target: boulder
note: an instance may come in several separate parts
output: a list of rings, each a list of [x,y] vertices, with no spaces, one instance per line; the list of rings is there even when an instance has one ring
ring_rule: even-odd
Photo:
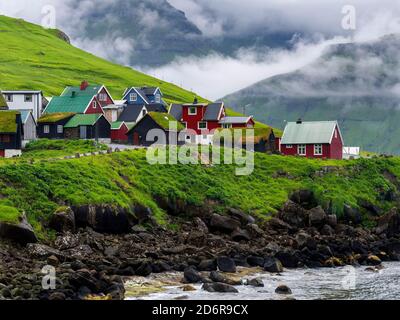
[[[217,260],[217,264],[220,271],[225,272],[235,273],[236,271],[236,265],[233,259],[226,257],[218,257]]]
[[[290,197],[290,200],[302,206],[303,208],[310,209],[316,206],[317,202],[313,191],[307,190],[297,190],[299,191],[295,191]]]
[[[288,268],[297,268],[298,266],[299,260],[294,252],[286,251],[280,251],[274,256],[282,263],[283,267]]]
[[[326,236],[330,236],[334,235],[335,231],[334,230],[330,225],[327,224],[323,226],[320,232],[321,232],[321,234]]]
[[[329,214],[331,215],[327,215],[327,221],[326,221],[328,225],[334,228],[335,228],[338,222],[337,221],[337,216],[334,214]]]
[[[75,221],[75,217],[74,213],[70,207],[66,207],[55,212],[52,215],[49,222],[49,227],[60,233],[71,232],[75,232],[76,226]]]
[[[399,234],[400,234],[400,216],[399,212],[397,208],[392,208],[390,211],[378,219],[377,223],[377,227],[375,229],[375,233],[380,235],[381,234],[385,234],[390,238]]]
[[[370,202],[366,200],[360,200],[358,204],[359,204],[359,206],[368,211],[371,215],[375,216],[379,216],[381,213],[381,209],[375,205]]]
[[[239,279],[234,278],[224,275],[223,275],[217,271],[212,271],[210,274],[210,278],[213,282],[226,283],[224,284],[235,285],[241,285],[242,283],[243,282]]]
[[[376,266],[381,265],[382,262],[380,258],[374,255],[369,255],[366,260],[366,263],[369,265]]]
[[[264,265],[265,259],[263,257],[257,256],[249,256],[247,259],[247,263],[252,267],[263,267]]]
[[[195,229],[204,234],[207,234],[209,231],[207,226],[204,222],[203,220],[198,217],[195,217],[194,220]]]
[[[233,218],[241,222],[242,225],[245,226],[249,224],[253,224],[255,223],[255,219],[251,216],[238,209],[231,208],[229,209],[228,210],[228,214]]]
[[[207,283],[203,284],[202,289],[209,292],[231,293],[238,293],[239,291],[234,287],[224,283],[215,282],[211,283]]]
[[[307,246],[307,242],[312,238],[308,233],[304,232],[299,232],[298,234],[297,232],[295,239],[299,248],[303,248],[303,247]]]
[[[322,208],[323,207],[319,206],[310,210],[309,211],[309,225],[312,226],[317,227],[321,227],[325,224],[327,220],[327,216],[325,212]]]
[[[281,285],[277,287],[275,291],[278,295],[279,294],[285,295],[292,294],[292,292],[290,288],[288,286],[284,285]]]
[[[247,281],[247,285],[255,287],[264,287],[264,283],[262,279],[260,278],[254,278],[252,279],[251,279]]]
[[[264,266],[263,266],[265,271],[273,273],[279,273],[283,272],[283,268],[282,263],[277,259],[272,257],[269,257],[265,258]]]
[[[300,228],[305,227],[307,223],[307,211],[298,204],[294,202],[289,200],[290,201],[287,201],[279,214],[279,218],[286,223],[293,227]]]
[[[143,261],[140,265],[135,271],[135,275],[146,277],[150,275],[152,272],[152,268],[151,264],[147,261]]]
[[[236,229],[238,230],[233,231],[231,235],[232,240],[237,242],[244,241],[250,241],[251,238],[250,235],[247,230],[240,229]]]
[[[345,222],[351,224],[357,225],[361,223],[362,221],[362,216],[359,210],[351,207],[351,206],[345,204],[344,206],[343,213],[343,217]]]
[[[78,246],[79,244],[79,237],[76,235],[69,232],[67,232],[57,237],[54,243],[56,248],[60,250],[64,250],[74,248]]]
[[[208,260],[203,260],[199,263],[198,268],[198,270],[203,271],[212,271],[217,270],[217,264],[215,259],[206,259]]]
[[[293,229],[292,226],[282,220],[281,220],[277,218],[271,218],[268,222],[269,227],[275,230],[281,231],[283,230],[287,232]]]
[[[211,217],[210,222],[210,227],[216,230],[228,233],[231,233],[237,229],[239,229],[241,225],[239,221],[236,220],[229,217],[223,216],[217,214],[213,214]]]
[[[23,213],[20,217],[18,223],[0,222],[0,237],[3,238],[12,240],[19,243],[23,245],[30,243],[36,243],[38,240],[36,236],[32,227],[27,220],[26,215]]]
[[[203,277],[199,274],[197,270],[196,271],[193,267],[189,267],[184,270],[184,279],[185,279],[187,283],[198,283],[203,281]]]
[[[139,224],[143,224],[149,222],[153,223],[153,214],[152,210],[148,207],[147,207],[140,205],[136,205],[134,208],[134,213],[136,217],[138,220]]]
[[[264,233],[264,231],[256,224],[250,224],[246,226],[246,230],[247,230],[251,238],[257,238],[261,237]]]

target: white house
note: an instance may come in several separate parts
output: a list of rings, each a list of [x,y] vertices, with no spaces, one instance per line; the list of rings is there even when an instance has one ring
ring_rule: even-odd
[[[42,115],[42,112],[46,106],[48,102],[46,98],[43,95],[42,91],[2,91],[2,92],[10,110],[31,110],[34,117],[35,121]]]
[[[347,146],[343,147],[343,159],[348,159],[346,160],[353,159],[359,159],[360,157],[360,147],[345,147]]]

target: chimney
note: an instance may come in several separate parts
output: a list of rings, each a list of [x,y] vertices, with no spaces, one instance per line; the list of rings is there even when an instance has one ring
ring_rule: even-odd
[[[89,84],[86,80],[82,82],[80,86],[80,90],[83,91],[89,86]]]
[[[302,120],[303,119],[299,118],[296,123],[298,124],[302,124]]]

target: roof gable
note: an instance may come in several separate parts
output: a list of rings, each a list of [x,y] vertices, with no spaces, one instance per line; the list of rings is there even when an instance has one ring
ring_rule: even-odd
[[[145,110],[147,111],[145,106],[127,106],[129,107],[125,107],[125,108],[118,118],[118,121],[132,122],[136,122],[138,119],[143,110]]]
[[[170,108],[168,113],[172,115],[176,120],[181,121],[183,116],[183,106],[180,104],[171,104]]]
[[[91,102],[95,96],[86,95],[78,96],[74,96],[70,95],[72,96],[67,96],[53,97],[49,103],[43,113],[63,113],[67,112],[78,113],[84,113]]]
[[[221,102],[219,103],[215,103],[209,104],[206,108],[206,110],[203,117],[203,120],[208,121],[216,121],[220,120],[220,117],[222,113],[222,109],[224,108],[224,104]]]
[[[61,95],[62,96],[72,96],[73,92],[75,92],[75,95],[78,96],[93,96],[97,95],[104,86],[95,84],[96,85],[90,85],[83,90],[82,91],[80,86],[70,86],[66,87]]]
[[[331,144],[333,136],[336,127],[339,128],[337,121],[316,121],[314,122],[303,122],[301,123],[291,122],[286,125],[282,138],[281,144],[314,144],[318,143],[323,144]]]

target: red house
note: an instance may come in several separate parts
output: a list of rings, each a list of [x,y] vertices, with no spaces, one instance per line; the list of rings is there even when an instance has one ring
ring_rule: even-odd
[[[128,138],[127,134],[129,130],[129,129],[128,125],[124,122],[115,122],[111,124],[111,140],[114,142],[119,142],[124,143],[128,142]]]
[[[169,112],[176,119],[184,124],[184,125],[188,131],[187,142],[198,144],[211,144],[213,140],[213,130],[220,128],[250,128],[254,127],[254,122],[253,117],[227,117],[225,107],[223,102],[213,103],[209,104],[205,103],[199,103],[195,100],[192,104],[185,104],[181,105],[175,104],[171,105]]]
[[[299,120],[296,122],[291,122],[286,125],[280,144],[280,150],[283,155],[302,156],[310,158],[343,159],[343,138],[337,121],[328,121],[304,122]]]

